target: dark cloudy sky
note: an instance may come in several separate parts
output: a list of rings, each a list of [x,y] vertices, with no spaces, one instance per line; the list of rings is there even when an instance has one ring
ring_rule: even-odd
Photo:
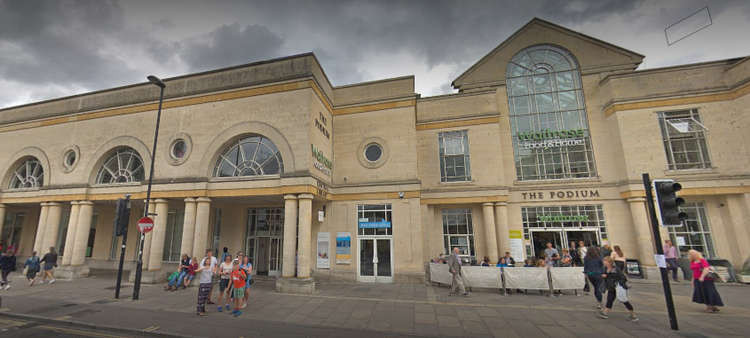
[[[315,52],[333,84],[338,85],[412,74],[416,76],[416,91],[426,96],[451,92],[450,81],[532,18],[536,16],[646,55],[642,69],[750,55],[750,1],[697,1],[693,0],[653,1],[603,0],[589,1],[374,1],[300,1],[284,0],[262,1],[181,0],[73,1],[0,0],[0,108],[145,81],[147,74],[167,77],[311,51]],[[674,45],[666,46],[664,27],[708,4],[713,18],[713,25]]]

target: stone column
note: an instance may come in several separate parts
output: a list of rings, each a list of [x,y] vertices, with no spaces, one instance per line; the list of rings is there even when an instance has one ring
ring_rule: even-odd
[[[493,208],[494,204],[489,202],[482,204],[484,225],[485,231],[487,254],[489,258],[490,262],[495,263],[498,261],[498,253],[497,238],[495,217]]]
[[[142,256],[142,267],[143,271],[147,271],[149,266],[150,259],[150,255],[152,240],[152,236],[153,231],[147,233],[144,237],[144,244]],[[155,213],[155,205],[154,200],[149,201],[147,216],[153,219],[153,213]]]
[[[59,228],[62,210],[62,207],[60,203],[52,202],[48,204],[48,210],[44,235],[40,255],[49,251],[49,248],[55,246],[59,232]]]
[[[41,203],[41,208],[36,234],[34,243],[33,250],[40,254],[42,253],[41,249],[43,245],[45,231],[46,225],[46,220],[48,212],[48,203],[45,202]]]
[[[0,235],[2,234],[3,228],[5,221],[5,206],[4,204],[0,204]],[[4,241],[5,240],[4,238],[0,238],[0,241]]]
[[[154,221],[154,227],[152,231],[152,237],[148,270],[153,271],[160,270],[162,264],[167,223],[168,209],[168,201],[164,199],[156,199],[155,201],[157,214]]]
[[[282,277],[287,278],[294,277],[296,269],[295,263],[296,261],[296,249],[298,208],[297,197],[294,195],[284,195],[285,205],[284,209],[285,213],[283,239],[283,250],[282,255],[283,259],[282,266]]]
[[[649,218],[645,203],[646,199],[642,197],[627,198],[631,214],[633,224],[635,239],[639,251],[638,256],[642,265],[647,266],[655,266],[654,255],[654,250],[652,242],[651,226],[649,220]],[[661,243],[656,244],[661,246]]]
[[[191,257],[196,256],[200,256],[196,253],[193,253],[193,247],[195,231],[196,211],[196,200],[193,198],[185,198],[185,207],[182,238],[181,243],[181,251]]]
[[[298,239],[297,278],[310,278],[311,274],[311,231],[312,205],[313,194],[300,194],[298,197],[298,206],[299,210],[298,219]]]
[[[734,252],[735,257],[725,257],[734,265],[736,270],[741,270],[745,261],[750,255],[750,249],[747,245],[747,241],[750,237],[750,231],[746,222],[750,214],[750,193],[746,193],[741,195],[726,195],[726,206],[728,210],[731,221],[724,222],[725,226],[733,227],[735,239],[737,244],[737,248]],[[712,239],[716,236],[712,234]],[[714,239],[714,248],[716,246]]]
[[[85,264],[85,259],[88,239],[90,231],[93,211],[93,203],[89,201],[80,201],[79,204],[78,220],[75,232],[75,239],[73,247],[71,263],[72,266],[79,266]]]
[[[504,252],[510,251],[509,228],[508,225],[507,206],[507,202],[498,202],[494,204],[495,225],[496,225],[499,249],[501,251],[501,255],[504,255]],[[515,259],[523,259],[519,258],[515,257]]]
[[[209,229],[209,224],[210,206],[211,198],[201,197],[196,199],[196,216],[193,249],[193,255],[197,256],[201,259],[205,254],[207,244],[207,240]]]
[[[65,251],[62,257],[62,265],[66,266],[71,264],[74,248],[75,238],[78,222],[80,206],[78,201],[71,201],[71,211],[67,231],[66,239],[64,249],[65,247]]]

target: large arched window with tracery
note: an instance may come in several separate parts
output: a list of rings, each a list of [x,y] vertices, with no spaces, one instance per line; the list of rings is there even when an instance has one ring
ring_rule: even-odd
[[[120,184],[136,182],[140,182],[144,180],[145,176],[145,171],[141,157],[135,150],[129,147],[119,147],[110,153],[110,154],[99,169],[96,179],[96,184]]]
[[[33,157],[29,157],[21,162],[14,170],[10,180],[9,189],[20,189],[37,188],[43,186],[44,174],[44,170],[38,159]]]
[[[217,160],[214,172],[214,177],[232,177],[251,176],[274,175],[280,174],[283,170],[283,161],[280,153],[275,145],[269,139],[259,135],[251,135],[242,138],[228,146],[222,153]]]
[[[516,171],[518,180],[538,180],[580,178],[596,176],[596,170],[589,131],[579,65],[571,53],[558,47],[549,45],[539,45],[527,48],[517,53],[508,64],[506,75],[506,83],[509,103]]]

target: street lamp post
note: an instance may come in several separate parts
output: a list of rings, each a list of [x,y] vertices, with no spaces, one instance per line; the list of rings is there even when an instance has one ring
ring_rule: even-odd
[[[149,207],[154,167],[160,122],[160,118],[162,107],[164,91],[166,86],[162,80],[153,75],[146,76],[150,83],[160,87],[160,95],[154,137],[148,183],[147,194],[144,209],[144,217],[149,217],[149,212],[148,211]],[[145,234],[141,232],[138,252],[138,256],[134,286],[132,300],[139,300],[143,260],[143,253],[145,238]]]

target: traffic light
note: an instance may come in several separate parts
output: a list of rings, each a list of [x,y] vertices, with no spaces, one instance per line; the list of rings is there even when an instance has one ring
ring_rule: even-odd
[[[117,204],[115,217],[114,222],[115,233],[117,237],[118,236],[127,235],[127,231],[130,215],[130,200],[128,195],[125,199],[118,199]]]
[[[661,221],[661,226],[674,227],[682,226],[683,221],[687,218],[687,213],[679,211],[679,206],[685,203],[684,199],[677,196],[676,192],[681,190],[681,185],[673,180],[655,180],[653,181],[656,198],[656,202]]]

